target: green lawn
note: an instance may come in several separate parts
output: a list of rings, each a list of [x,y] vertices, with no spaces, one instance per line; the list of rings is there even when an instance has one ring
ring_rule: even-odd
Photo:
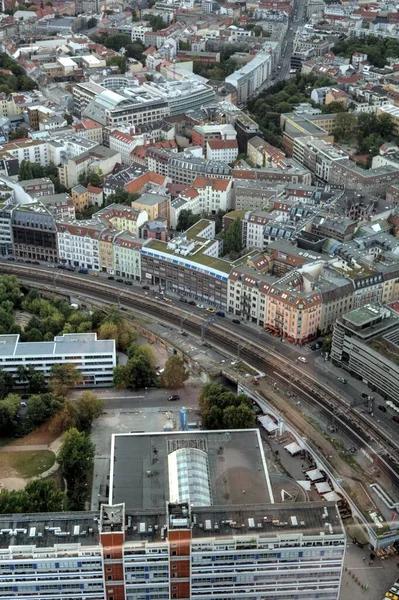
[[[0,477],[9,477],[18,476],[25,478],[38,476],[39,475],[50,468],[55,463],[55,454],[49,450],[37,450],[35,451],[20,451],[0,452]]]

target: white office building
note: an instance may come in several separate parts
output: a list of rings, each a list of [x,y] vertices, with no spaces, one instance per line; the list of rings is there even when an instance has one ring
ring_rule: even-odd
[[[116,357],[115,340],[97,340],[97,333],[84,333],[82,334],[66,334],[55,337],[53,342],[20,342],[20,334],[0,335],[0,367],[5,371],[15,374],[19,366],[27,366],[31,365],[38,371],[43,372],[47,378],[53,365],[63,364],[73,364],[82,375],[83,379],[82,384],[86,386],[101,385],[112,385],[113,370],[116,365]]]

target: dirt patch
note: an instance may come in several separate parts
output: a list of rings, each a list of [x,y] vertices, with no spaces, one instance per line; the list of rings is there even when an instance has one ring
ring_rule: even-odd
[[[22,329],[24,329],[33,315],[30,313],[25,311],[17,310],[15,312],[15,324],[19,325]]]
[[[10,446],[41,445],[49,445],[56,440],[59,434],[52,431],[51,420],[43,424],[34,431],[21,438],[16,439],[11,442]]]
[[[27,482],[26,479],[19,478],[17,477],[7,477],[9,478],[4,478],[0,479],[0,489],[6,489],[10,491],[17,490],[21,490],[25,488]]]

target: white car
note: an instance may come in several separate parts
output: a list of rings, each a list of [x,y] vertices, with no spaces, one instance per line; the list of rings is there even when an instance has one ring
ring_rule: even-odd
[[[297,358],[297,360],[303,363],[307,363],[307,359],[305,357],[301,356]]]
[[[197,304],[197,308],[201,309],[205,309],[205,306],[203,304],[199,304],[198,306]]]

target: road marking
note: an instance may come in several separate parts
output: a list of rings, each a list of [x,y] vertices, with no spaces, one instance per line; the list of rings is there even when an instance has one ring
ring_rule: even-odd
[[[139,399],[147,397],[143,395],[141,397],[141,395],[139,396],[103,396],[100,398],[106,400],[110,400],[129,399]]]

